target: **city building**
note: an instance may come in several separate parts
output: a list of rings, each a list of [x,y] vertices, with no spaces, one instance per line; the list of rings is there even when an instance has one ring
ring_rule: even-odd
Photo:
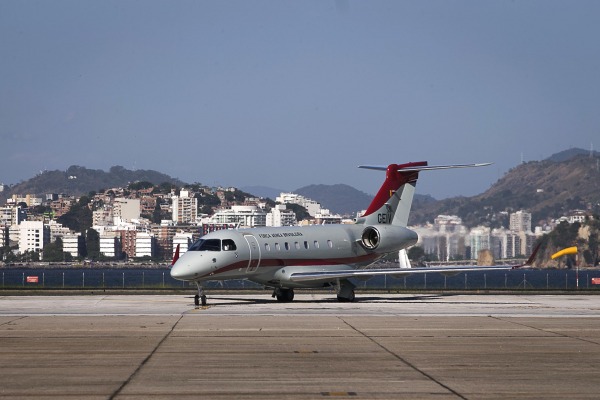
[[[287,204],[296,204],[304,207],[311,216],[315,218],[316,214],[323,213],[320,203],[297,194],[291,193],[282,193],[276,199],[276,203]]]
[[[115,198],[113,202],[113,213],[114,225],[118,225],[124,222],[132,222],[132,220],[140,220],[140,199]]]
[[[208,220],[207,224],[232,225],[243,227],[257,227],[266,226],[266,219],[267,213],[263,210],[256,206],[233,206],[229,209],[222,209],[218,211]]]
[[[56,242],[57,238],[61,238],[61,239],[66,235],[71,233],[71,230],[69,228],[62,226],[63,225],[54,221],[50,221],[47,225],[49,229],[50,233],[49,243],[50,242],[51,243]]]
[[[277,204],[266,216],[266,226],[274,227],[289,226],[293,226],[297,224],[296,214],[292,210],[288,210],[285,204]]]
[[[179,196],[172,196],[172,220],[180,224],[191,224],[196,223],[197,217],[197,212],[198,206],[196,197],[190,195],[189,191],[185,190],[181,190]]]
[[[82,235],[78,233],[71,233],[67,234],[62,237],[63,245],[63,253],[69,253],[72,257],[76,258],[80,256],[80,249],[83,241]]]
[[[460,217],[453,215],[438,215],[434,220],[434,227],[438,232],[443,233],[448,233],[461,232],[465,230],[465,228],[462,224],[462,220]]]
[[[21,254],[28,251],[39,252],[41,253],[45,245],[49,243],[50,235],[49,228],[41,221],[23,221],[19,226],[19,251]]]
[[[528,233],[532,232],[531,220],[532,218],[531,213],[526,212],[522,210],[510,214],[509,229],[514,232],[528,232]]]
[[[469,240],[471,252],[471,259],[477,259],[480,251],[485,250],[491,250],[491,231],[489,227],[480,226],[475,228],[470,231],[469,236]]]
[[[93,226],[111,226],[114,222],[112,208],[110,205],[106,205],[94,211],[93,212]]]
[[[180,255],[184,254],[188,250],[191,245],[193,241],[193,237],[192,233],[178,232],[173,238],[173,256],[174,256],[176,249],[179,244],[180,248]]]
[[[42,205],[44,199],[36,197],[32,194],[28,194],[23,197],[19,195],[16,194],[11,196],[11,198],[7,199],[7,204],[10,204],[17,205],[20,203],[24,203],[29,207],[33,207],[37,206]]]
[[[137,231],[128,229],[122,229],[118,231],[120,235],[122,252],[126,254],[130,258],[136,257],[136,245]]]
[[[120,237],[118,232],[105,232],[99,236],[100,244],[99,252],[107,257],[114,258],[120,258],[121,254],[121,248]]]
[[[135,258],[148,257],[154,257],[155,239],[153,236],[146,232],[137,232],[135,243]]]
[[[4,226],[19,225],[22,221],[26,220],[26,212],[19,206],[5,206],[0,208],[0,226]]]

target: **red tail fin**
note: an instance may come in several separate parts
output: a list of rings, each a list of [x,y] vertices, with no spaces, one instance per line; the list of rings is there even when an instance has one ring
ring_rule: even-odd
[[[172,261],[171,266],[173,266],[179,258],[180,254],[180,244],[178,244],[176,248],[176,250]]]
[[[532,267],[535,260],[537,256],[538,251],[540,248],[543,242],[543,240],[541,240],[537,245],[532,252],[532,253],[528,259],[524,264],[515,266],[512,268],[515,269],[523,267]]]

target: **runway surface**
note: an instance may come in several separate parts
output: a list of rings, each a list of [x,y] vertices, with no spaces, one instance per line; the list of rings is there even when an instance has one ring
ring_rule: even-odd
[[[241,399],[532,399],[598,399],[600,395],[597,379],[600,373],[600,295],[398,295],[362,294],[356,303],[337,303],[334,294],[297,294],[294,303],[279,303],[263,295],[209,295],[209,307],[194,307],[192,296],[0,296],[0,398],[147,399],[172,398]]]

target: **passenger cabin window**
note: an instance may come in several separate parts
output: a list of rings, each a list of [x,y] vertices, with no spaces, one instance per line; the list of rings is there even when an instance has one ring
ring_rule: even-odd
[[[280,251],[280,247],[279,243],[275,243],[275,247],[277,251]]]
[[[304,241],[304,247],[305,249],[309,249],[309,245],[308,241]]]
[[[327,240],[327,241],[329,248],[333,248],[333,244],[331,240]]]
[[[315,240],[314,242],[314,246],[317,250],[319,247],[319,242]]]
[[[271,251],[269,243],[265,243],[265,247],[266,251]]]
[[[294,243],[296,249],[299,250],[300,248],[300,244],[297,242]]]
[[[284,244],[286,250],[287,250],[291,249],[289,248],[289,244],[290,243],[286,242]]]
[[[192,245],[187,251],[221,251],[221,239],[200,239]]]
[[[224,239],[222,242],[222,247],[223,251],[233,251],[237,249],[237,248],[234,241],[230,239]]]

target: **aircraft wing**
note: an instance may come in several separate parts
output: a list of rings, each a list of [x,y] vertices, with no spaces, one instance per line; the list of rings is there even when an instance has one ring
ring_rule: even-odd
[[[290,281],[303,282],[316,280],[335,279],[340,279],[388,275],[403,275],[433,273],[439,273],[449,275],[454,275],[462,272],[483,271],[493,271],[510,270],[515,268],[515,266],[456,266],[452,267],[439,267],[384,269],[360,269],[348,270],[328,271],[306,272],[292,273],[290,277]]]
[[[463,272],[497,271],[517,269],[524,267],[531,267],[542,244],[540,241],[526,262],[520,265],[496,266],[461,266],[441,267],[378,269],[356,269],[332,271],[326,271],[304,272],[292,273],[290,277],[291,281],[301,282],[317,280],[353,278],[386,275],[403,275],[433,273],[439,273],[447,275],[454,275]]]

